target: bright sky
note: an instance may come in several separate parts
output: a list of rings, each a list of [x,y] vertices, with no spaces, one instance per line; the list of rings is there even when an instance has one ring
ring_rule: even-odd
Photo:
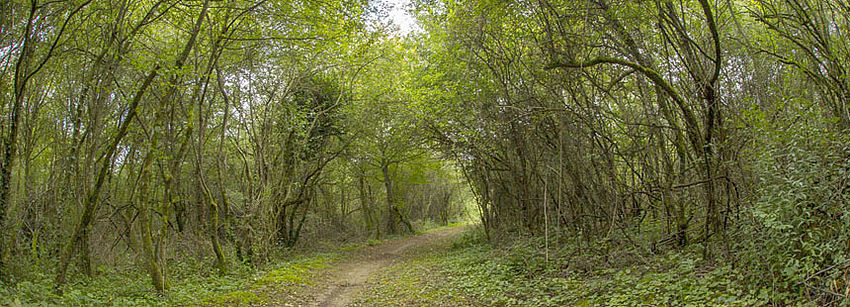
[[[401,35],[404,35],[413,31],[416,26],[415,24],[415,20],[407,11],[407,9],[410,4],[410,0],[382,0],[382,2],[389,4],[390,8],[389,16],[392,20],[394,24],[399,26]]]

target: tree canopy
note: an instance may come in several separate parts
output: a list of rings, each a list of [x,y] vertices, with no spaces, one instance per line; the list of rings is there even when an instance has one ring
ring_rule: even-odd
[[[0,4],[0,205],[0,280],[9,285],[50,274],[54,293],[62,294],[69,281],[97,275],[100,267],[144,269],[154,291],[168,293],[175,264],[191,258],[207,259],[211,271],[226,277],[236,266],[260,267],[308,241],[375,239],[468,218],[478,222],[494,245],[519,237],[542,237],[547,263],[553,246],[567,246],[616,266],[676,251],[694,252],[709,266],[727,264],[741,268],[739,282],[752,289],[771,289],[762,299],[780,304],[808,301],[817,304],[846,304],[850,285],[850,39],[850,4],[846,0],[654,1],[604,0],[413,0],[405,10],[417,20],[415,30],[397,31],[384,1],[174,0],[20,0]]]

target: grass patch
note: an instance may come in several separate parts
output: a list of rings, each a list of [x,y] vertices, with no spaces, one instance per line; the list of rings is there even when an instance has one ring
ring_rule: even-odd
[[[308,256],[303,256],[277,265],[272,269],[257,274],[239,290],[229,292],[208,297],[201,301],[201,305],[217,306],[222,305],[236,305],[240,306],[270,303],[285,303],[299,304],[303,298],[295,294],[314,284],[318,278],[330,264],[339,260],[341,255],[334,253],[321,253]]]
[[[253,292],[242,290],[235,290],[237,291],[232,291],[225,294],[216,296],[203,300],[201,304],[206,304],[219,306],[222,305],[235,306],[240,306],[261,303],[268,296],[262,293],[258,294]]]
[[[280,286],[295,285],[309,285],[313,283],[312,277],[316,276],[317,271],[323,269],[327,268],[330,263],[339,259],[339,254],[325,253],[292,261],[275,269],[271,270],[255,281],[252,287],[256,289],[272,285]]]

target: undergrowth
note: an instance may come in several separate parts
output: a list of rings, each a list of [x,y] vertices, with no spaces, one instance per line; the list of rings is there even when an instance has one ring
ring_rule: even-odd
[[[700,262],[696,255],[683,252],[672,252],[647,259],[642,263],[588,267],[578,266],[576,262],[597,263],[591,258],[599,258],[590,254],[574,254],[570,257],[553,257],[547,262],[543,250],[534,239],[519,240],[508,246],[495,247],[487,241],[479,229],[468,231],[459,239],[445,247],[423,252],[388,269],[371,282],[370,289],[358,302],[364,305],[378,306],[393,305],[415,305],[552,306],[741,306],[764,305],[765,301],[759,299],[759,292],[747,289],[740,285],[737,272],[729,266],[712,267]]]
[[[254,269],[241,263],[230,263],[228,274],[219,276],[210,270],[211,260],[200,261],[189,258],[169,264],[169,288],[164,295],[151,290],[147,273],[137,267],[130,267],[111,269],[100,268],[94,278],[74,277],[61,296],[53,291],[54,271],[41,267],[27,268],[28,279],[17,283],[12,286],[5,285],[0,288],[0,306],[32,305],[53,306],[126,306],[203,305],[243,305],[251,303],[260,303],[267,299],[270,293],[287,291],[286,286],[295,290],[295,285],[308,285],[315,273],[340,257],[336,253],[322,253],[312,255],[296,256],[292,259],[266,265],[264,269]]]
[[[484,241],[480,233],[467,233],[462,239],[454,243],[449,252],[436,263],[449,282],[486,305],[547,306],[598,306],[602,305],[631,306],[659,305],[664,306],[704,306],[711,305],[734,306],[747,306],[757,304],[752,294],[747,292],[735,282],[736,272],[728,266],[714,267],[702,266],[694,255],[673,252],[647,259],[642,263],[634,263],[621,266],[600,265],[578,269],[574,262],[593,262],[583,257],[599,258],[598,255],[575,253],[568,257],[555,258],[547,262],[541,248],[534,240],[521,241],[505,249],[495,249]]]

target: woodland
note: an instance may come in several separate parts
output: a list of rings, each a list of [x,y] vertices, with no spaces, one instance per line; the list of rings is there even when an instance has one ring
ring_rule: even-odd
[[[1,0],[0,11],[0,305],[43,303],[63,305],[204,305],[202,297],[241,288],[241,281],[313,252],[340,252],[342,246],[368,246],[456,223],[467,224],[465,233],[444,252],[414,263],[442,268],[443,276],[388,270],[427,283],[444,305],[475,299],[474,305],[848,305],[850,298],[850,1],[841,0],[413,0],[404,7],[416,24],[402,32],[389,16],[391,2],[369,0]],[[411,300],[383,296],[391,301],[359,301],[366,305],[434,305],[431,296]],[[490,275],[464,268],[486,266]],[[301,265],[306,272],[322,266]]]

